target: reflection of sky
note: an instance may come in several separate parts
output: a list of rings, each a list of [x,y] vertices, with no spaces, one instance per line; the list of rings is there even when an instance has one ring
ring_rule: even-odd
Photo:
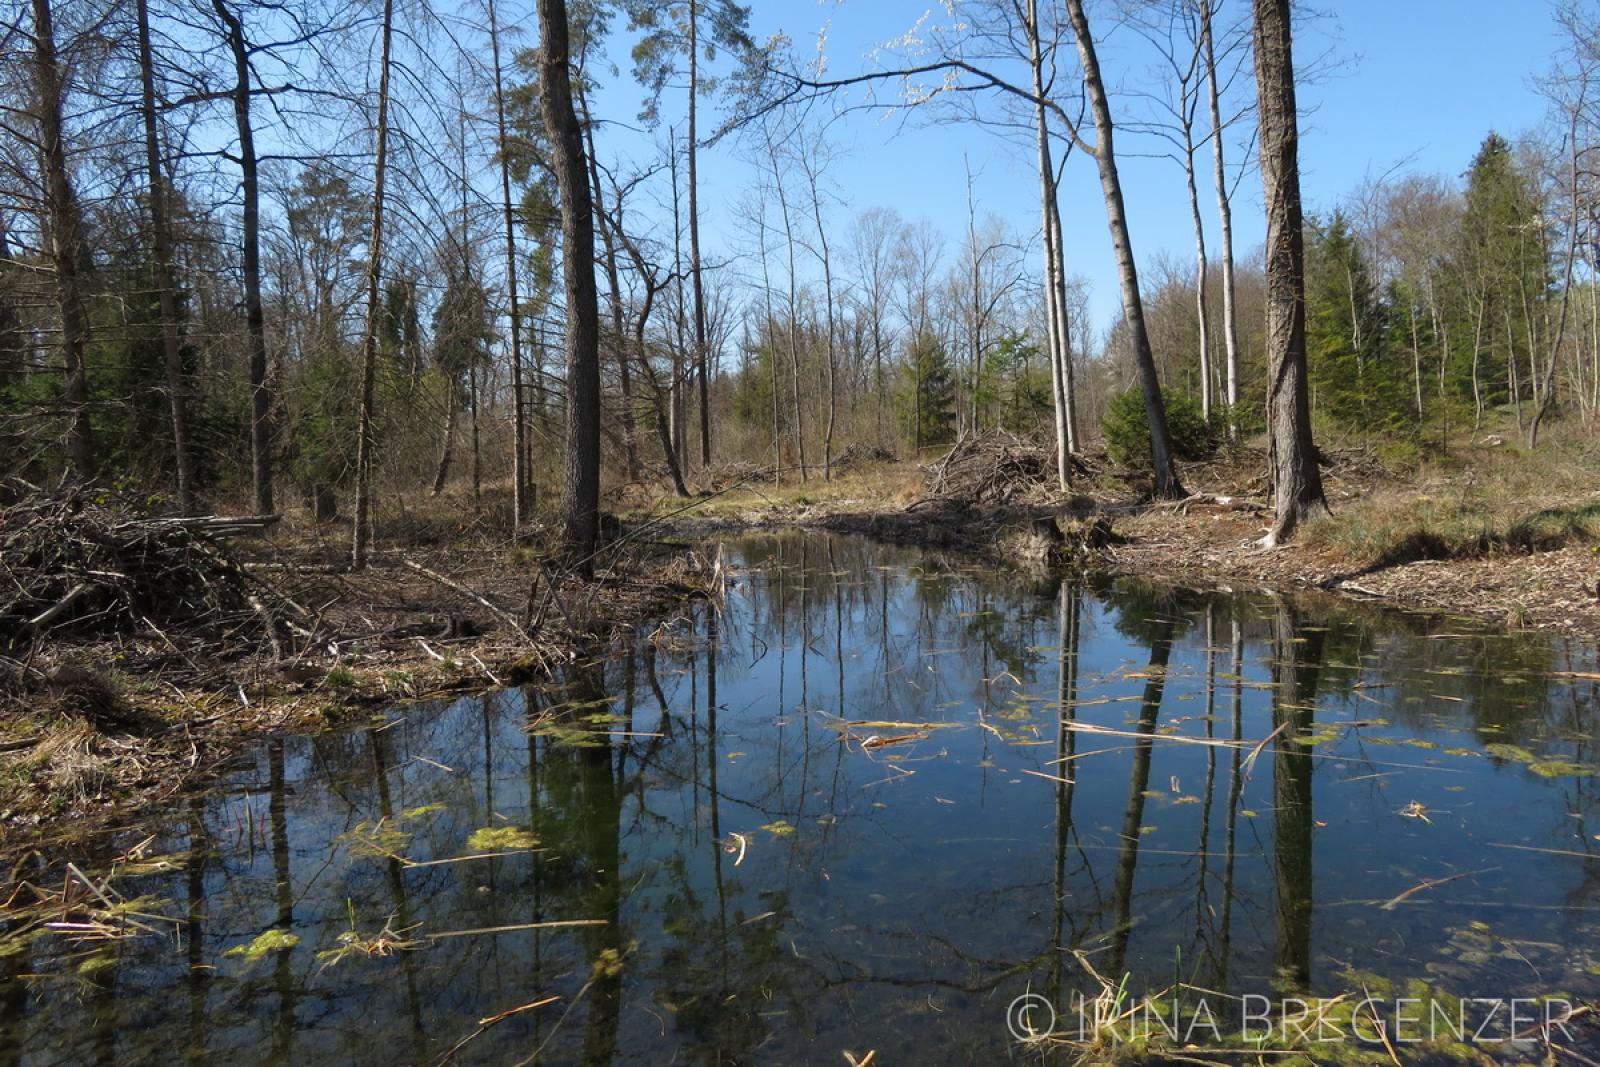
[[[1002,1006],[1025,987],[1048,988],[1063,945],[1105,958],[1121,902],[1132,923],[1126,968],[1163,985],[1176,963],[1241,992],[1265,989],[1274,963],[1274,750],[1248,753],[1272,731],[1274,622],[1323,627],[1313,732],[1312,979],[1319,992],[1338,992],[1346,966],[1394,975],[1433,974],[1456,993],[1540,992],[1590,983],[1577,949],[1591,920],[1586,861],[1495,846],[1582,851],[1594,843],[1587,778],[1543,778],[1514,759],[1497,765],[1482,754],[1493,743],[1581,762],[1591,743],[1574,738],[1594,683],[1548,679],[1567,651],[1523,638],[1412,636],[1414,624],[1323,602],[1181,595],[1121,585],[1079,595],[931,569],[909,553],[841,538],[755,541],[733,554],[753,564],[720,616],[712,734],[704,621],[662,629],[655,651],[605,665],[616,747],[582,754],[524,730],[530,707],[521,692],[398,711],[383,729],[284,742],[281,780],[270,749],[202,808],[209,859],[142,887],[185,914],[193,883],[203,898],[199,972],[168,944],[138,942],[104,978],[117,1000],[47,983],[21,1026],[29,1050],[97,1039],[90,1019],[115,1020],[119,1060],[163,1062],[175,1044],[241,1052],[250,1062],[428,1061],[490,1015],[553,994],[563,1003],[497,1024],[462,1050],[461,1062],[515,1062],[550,1037],[551,1062],[571,1062],[612,1026],[594,991],[551,1036],[555,1018],[583,990],[601,942],[591,930],[514,931],[444,939],[392,959],[317,960],[345,930],[417,924],[411,936],[593,917],[607,885],[618,887],[626,958],[614,1031],[619,1061],[695,1060],[718,1048],[769,1062],[835,1062],[864,1038],[948,1061],[994,1057],[1003,1048]],[[392,847],[415,863],[462,856],[481,827],[534,827],[544,853],[407,868],[352,854],[349,834],[385,821],[410,836]],[[1168,629],[1174,641],[1146,782],[1129,782],[1152,639]],[[221,956],[280,918],[276,871],[286,861],[296,950],[250,964]],[[1076,734],[1057,736],[1063,604],[1078,603]],[[1131,900],[1114,900],[1125,812],[1135,784],[1145,792]],[[1460,970],[1458,932],[1474,921],[1518,943],[1519,963],[1497,949]],[[1233,631],[1238,623],[1242,657],[1237,750],[1162,738],[1234,737]],[[170,848],[182,848],[196,812],[176,808],[163,821]],[[1064,852],[1057,847],[1065,770],[1074,781]],[[1422,882],[1466,873],[1386,909],[1379,906]],[[1230,819],[1230,781],[1235,764],[1250,765]],[[618,807],[608,808],[596,782],[617,782]],[[623,859],[617,872],[602,861],[613,840]],[[1063,743],[1077,758],[1054,764]]]

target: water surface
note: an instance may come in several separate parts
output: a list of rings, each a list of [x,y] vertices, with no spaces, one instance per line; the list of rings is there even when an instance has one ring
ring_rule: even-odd
[[[1028,991],[1063,1005],[1093,985],[1079,959],[1140,989],[1183,981],[1217,991],[1338,993],[1377,979],[1418,980],[1460,996],[1600,995],[1600,829],[1591,767],[1598,681],[1593,651],[1546,637],[1495,634],[1318,599],[1198,593],[1134,582],[1044,583],[964,569],[862,540],[805,534],[730,542],[737,579],[720,613],[702,606],[640,632],[614,659],[571,667],[561,685],[392,710],[366,730],[269,742],[219,790],[164,811],[118,848],[149,833],[173,866],[123,888],[158,899],[181,927],[93,951],[48,938],[0,961],[0,1063],[388,1064],[454,1063],[843,1063],[877,1049],[879,1063],[985,1063],[1028,1058],[1006,1030],[1006,1005]],[[299,941],[253,960],[234,951],[275,930]],[[385,932],[412,947],[380,955],[337,951]]]

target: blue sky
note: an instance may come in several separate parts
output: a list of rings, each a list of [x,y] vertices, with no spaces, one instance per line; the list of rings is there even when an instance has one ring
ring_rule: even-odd
[[[1545,69],[1556,44],[1549,6],[1542,0],[1338,0],[1335,11],[1302,25],[1296,44],[1301,64],[1326,55],[1331,70],[1301,88],[1303,189],[1310,207],[1330,209],[1363,182],[1395,168],[1460,175],[1489,128],[1514,136],[1537,126],[1545,109],[1530,80]],[[852,212],[873,205],[893,206],[909,218],[928,217],[949,236],[953,253],[966,224],[966,160],[977,174],[979,211],[996,213],[1025,235],[1037,235],[1037,202],[1028,149],[970,125],[887,122],[869,115],[855,115],[830,130],[843,152],[828,176],[842,209],[834,215],[841,232]],[[825,25],[830,73],[841,76],[871,67],[873,47],[907,32],[931,6],[923,0],[753,0],[752,28],[759,37],[783,30],[808,52]],[[1180,166],[1169,160],[1140,156],[1154,151],[1153,142],[1125,134],[1117,143],[1136,252],[1142,267],[1162,251],[1191,261],[1193,240]],[[1119,306],[1104,212],[1093,162],[1079,153],[1070,160],[1062,194],[1070,270],[1089,279],[1094,329],[1109,326]],[[723,258],[743,240],[731,206],[751,183],[751,171],[731,146],[719,146],[701,157],[707,261]],[[1113,27],[1108,4],[1090,5],[1108,81],[1132,90],[1145,78],[1155,58],[1128,29]],[[1265,231],[1259,189],[1248,179],[1235,200],[1236,247],[1242,256],[1259,245]],[[641,94],[628,75],[624,33],[611,43],[621,70],[599,102],[603,114],[631,121]],[[1126,91],[1113,99],[1114,112],[1126,117],[1142,105]],[[1216,242],[1214,205],[1208,188],[1201,188],[1210,242]],[[1245,0],[1222,0],[1220,18],[1234,17],[1246,8]],[[608,139],[612,152],[624,152],[628,134],[616,130]],[[670,122],[680,109],[674,100],[662,110]],[[1248,70],[1239,88],[1254,91]],[[944,17],[934,4],[931,19]]]

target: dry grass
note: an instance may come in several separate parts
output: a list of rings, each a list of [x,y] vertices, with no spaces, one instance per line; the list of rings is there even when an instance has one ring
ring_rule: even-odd
[[[681,512],[699,518],[758,523],[782,516],[800,517],[810,509],[859,508],[869,510],[898,509],[917,497],[922,489],[922,470],[917,464],[906,462],[856,465],[825,480],[819,470],[813,471],[803,483],[795,473],[780,482],[745,480],[715,493],[682,500],[669,493],[658,495],[639,509],[622,517],[631,521],[659,518]]]
[[[1444,457],[1424,462],[1408,480],[1374,484],[1336,504],[1334,514],[1311,522],[1306,532],[1307,543],[1331,550],[1350,564],[1376,569],[1423,559],[1469,559],[1500,553],[1548,551],[1576,544],[1600,543],[1600,449],[1574,431],[1532,453],[1514,444],[1463,446]]]

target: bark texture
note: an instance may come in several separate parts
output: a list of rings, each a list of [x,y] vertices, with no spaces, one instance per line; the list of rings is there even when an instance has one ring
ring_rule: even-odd
[[[583,573],[590,573],[597,540],[600,481],[600,437],[599,312],[595,277],[594,220],[581,126],[574,107],[566,0],[536,0],[541,42],[539,56],[540,108],[547,133],[560,201],[566,311],[565,350],[567,394],[565,475],[562,508],[565,549]]]
[[[1268,226],[1266,253],[1267,296],[1269,473],[1272,481],[1275,520],[1265,542],[1271,546],[1286,538],[1318,507],[1327,508],[1311,430],[1307,363],[1303,220],[1298,164],[1298,133],[1289,0],[1254,0],[1254,39],[1260,127],[1261,162]]]

